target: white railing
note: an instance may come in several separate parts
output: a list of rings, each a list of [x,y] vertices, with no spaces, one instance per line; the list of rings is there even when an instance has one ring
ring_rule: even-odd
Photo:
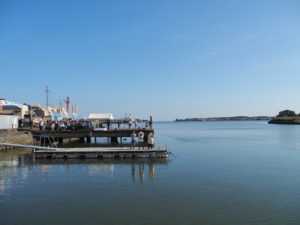
[[[35,149],[48,150],[56,150],[56,148],[50,147],[45,147],[33,145],[28,145],[16,144],[6,143],[0,142],[0,146],[6,146],[20,148],[29,148],[35,150]]]

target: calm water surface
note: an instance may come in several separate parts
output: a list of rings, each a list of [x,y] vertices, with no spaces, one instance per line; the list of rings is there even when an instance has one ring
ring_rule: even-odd
[[[187,225],[191,224],[226,225],[300,224],[300,126],[270,125],[263,121],[249,122],[199,122],[159,123],[155,124],[158,145],[167,144],[174,155],[168,160],[34,160],[27,154],[0,153],[0,225],[59,225],[126,224],[150,225],[157,224]]]

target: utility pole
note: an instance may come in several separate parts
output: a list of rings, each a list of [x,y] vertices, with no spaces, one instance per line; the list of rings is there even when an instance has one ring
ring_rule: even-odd
[[[47,85],[45,90],[46,96],[46,107],[48,107],[48,102],[49,94],[50,90],[49,90]]]

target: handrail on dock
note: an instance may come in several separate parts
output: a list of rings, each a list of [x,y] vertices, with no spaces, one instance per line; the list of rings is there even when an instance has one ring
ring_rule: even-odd
[[[19,148],[29,148],[34,150],[38,149],[43,150],[56,150],[57,148],[50,147],[46,147],[33,145],[28,145],[16,144],[6,143],[0,142],[0,146],[16,147]]]

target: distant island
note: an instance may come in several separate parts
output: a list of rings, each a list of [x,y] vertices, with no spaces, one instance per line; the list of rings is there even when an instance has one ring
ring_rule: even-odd
[[[289,110],[285,110],[280,112],[279,113],[276,117],[271,118],[271,120],[267,123],[272,124],[281,124],[296,125],[300,125],[300,114],[297,114],[293,111]]]
[[[270,120],[271,118],[272,117],[264,116],[256,116],[252,117],[246,116],[234,116],[232,117],[217,117],[199,118],[194,118],[178,119],[174,120],[177,122],[190,121],[245,121],[262,120]]]

